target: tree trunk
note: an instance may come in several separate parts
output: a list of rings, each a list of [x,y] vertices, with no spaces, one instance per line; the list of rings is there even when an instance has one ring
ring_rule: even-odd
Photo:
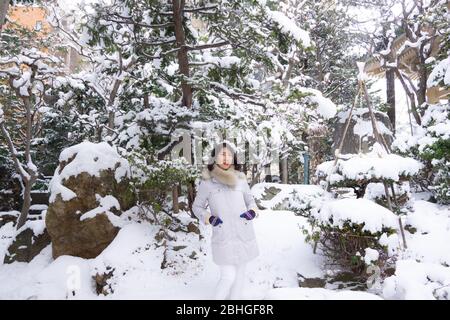
[[[386,93],[388,108],[387,114],[391,123],[393,129],[393,133],[395,134],[396,126],[396,113],[395,92],[395,71],[391,69],[387,69],[389,70],[386,70]]]
[[[189,210],[191,214],[192,217],[196,217],[195,216],[193,213],[192,206],[195,196],[195,187],[193,183],[189,182],[187,186],[188,198],[188,204]]]
[[[281,164],[282,182],[284,184],[288,184],[288,164],[287,157],[281,159]]]
[[[19,216],[16,229],[20,229],[25,223],[27,219],[29,211],[31,204],[31,188],[32,182],[27,180],[23,181],[24,185],[23,203],[20,216]]]
[[[179,213],[179,209],[178,194],[178,186],[176,185],[172,187],[173,208],[173,212],[175,213]]]
[[[180,73],[186,78],[181,81],[182,97],[182,105],[189,107],[193,106],[192,105],[192,90],[191,85],[186,82],[189,77],[189,62],[187,52],[187,48],[185,44],[185,36],[183,26],[183,12],[185,4],[185,0],[172,0],[173,8],[173,14],[176,44],[179,49],[177,55]]]
[[[122,82],[122,80],[116,79],[115,81],[109,97],[108,100],[107,108],[108,112],[108,126],[110,129],[114,129],[115,115],[115,111],[117,111],[113,109],[114,102],[115,102],[118,91]],[[110,135],[110,132],[106,133]]]
[[[6,16],[9,8],[9,0],[0,0],[0,30],[2,30],[6,20]]]
[[[416,102],[414,93],[410,90],[398,68],[394,68],[395,73],[399,79],[406,93],[410,100],[411,104],[411,111],[418,125],[421,125],[421,118],[417,110]]]
[[[419,65],[419,80],[417,94],[418,101],[419,107],[423,105],[422,104],[426,102],[426,97],[427,83],[428,73],[425,66],[425,65],[424,61],[423,64]],[[422,117],[424,114],[425,109],[421,109],[420,113]]]

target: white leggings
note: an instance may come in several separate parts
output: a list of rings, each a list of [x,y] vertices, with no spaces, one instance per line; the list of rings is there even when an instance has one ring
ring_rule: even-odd
[[[236,265],[220,265],[220,277],[219,281],[216,286],[215,299],[218,300],[224,300],[228,298],[232,300],[242,299],[242,293],[245,283],[245,275],[246,263],[242,264]]]

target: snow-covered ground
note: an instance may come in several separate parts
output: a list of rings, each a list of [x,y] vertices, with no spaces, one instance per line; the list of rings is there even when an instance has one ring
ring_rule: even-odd
[[[122,299],[210,299],[213,295],[215,285],[219,278],[219,267],[212,262],[209,250],[210,229],[204,229],[206,238],[200,241],[196,236],[177,240],[178,245],[186,245],[190,248],[202,248],[205,254],[196,260],[187,259],[186,263],[179,262],[176,271],[169,268],[161,270],[160,266],[163,256],[162,248],[156,249],[152,245],[157,228],[145,223],[131,223],[124,227],[110,246],[97,258],[88,260],[69,256],[62,256],[55,260],[51,259],[51,246],[47,247],[30,263],[18,263],[0,265],[0,299],[59,299],[72,298],[68,288],[77,288],[75,298],[97,299],[106,297],[96,295],[91,276],[95,274],[95,270],[105,270],[105,266],[114,266],[116,273],[121,275],[112,278],[114,292],[105,298]],[[248,283],[243,297],[250,299],[262,299],[274,285],[278,287],[297,287],[297,272],[305,276],[318,277],[322,275],[320,257],[313,254],[310,246],[305,243],[299,227],[307,222],[305,218],[296,216],[291,212],[264,210],[259,218],[255,220],[255,227],[261,252],[260,256],[249,264],[247,269]],[[8,241],[2,241],[0,251],[4,252]],[[9,232],[7,227],[1,231]]]
[[[97,258],[91,259],[63,256],[53,261],[50,245],[29,263],[0,264],[0,299],[211,299],[219,276],[219,267],[212,262],[209,244],[211,233],[210,226],[201,226],[205,238],[201,240],[194,233],[180,235],[176,241],[176,246],[187,246],[180,251],[171,251],[174,256],[165,257],[175,263],[162,270],[160,265],[164,255],[163,247],[156,248],[154,237],[159,228],[146,223],[133,222],[124,226],[110,246]],[[447,247],[450,242],[450,211],[448,207],[444,207],[422,200],[420,195],[415,195],[414,212],[408,215],[407,222],[418,230],[413,234],[407,233],[408,250],[399,257],[396,274],[385,281],[383,289],[379,296],[367,292],[298,287],[298,273],[307,278],[324,277],[323,261],[321,256],[313,254],[311,246],[305,243],[300,227],[307,226],[306,218],[285,210],[262,210],[260,216],[254,222],[261,255],[248,265],[246,287],[244,293],[244,299],[410,299],[439,297],[448,299],[450,280],[450,252]],[[107,281],[114,292],[107,295],[97,295],[92,276],[109,271],[108,266],[114,268],[113,276]],[[6,224],[0,231],[0,253],[4,253],[13,232],[11,224]],[[189,259],[183,250],[202,252],[197,259]]]
[[[414,212],[408,214],[406,222],[417,230],[412,234],[407,231],[407,241],[408,249],[401,253],[396,266],[396,274],[385,281],[383,291],[383,297],[390,299],[450,299],[450,252],[449,248],[450,240],[450,208],[447,206],[441,206],[421,199],[422,194],[412,194],[415,198],[414,205]]]

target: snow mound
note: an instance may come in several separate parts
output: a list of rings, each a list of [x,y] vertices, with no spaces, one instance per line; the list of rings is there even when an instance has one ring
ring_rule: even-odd
[[[410,226],[417,231],[409,235],[407,240],[408,244],[407,254],[409,258],[424,262],[450,265],[450,251],[447,246],[450,242],[450,208],[447,206],[440,206],[436,204],[421,200],[414,200],[414,212],[407,213],[406,225]]]
[[[347,221],[356,224],[364,224],[363,230],[371,232],[371,233],[380,232],[386,227],[395,229],[397,224],[397,216],[389,210],[384,207],[366,199],[354,199],[348,198],[326,202],[318,213],[313,213],[316,218],[323,224],[328,224],[342,228]]]
[[[446,299],[450,296],[450,268],[438,264],[428,263],[421,263],[414,260],[401,260],[397,262],[395,275],[385,279],[383,287],[383,297],[390,299],[425,300]]]

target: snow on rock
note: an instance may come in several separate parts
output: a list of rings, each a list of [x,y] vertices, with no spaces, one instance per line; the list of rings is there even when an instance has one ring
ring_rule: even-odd
[[[122,178],[130,176],[130,167],[128,161],[120,156],[115,149],[105,142],[98,143],[94,143],[87,141],[81,143],[65,149],[60,153],[59,162],[66,162],[71,161],[62,168],[58,167],[50,183],[50,203],[54,202],[59,193],[65,202],[77,196],[74,192],[63,185],[63,180],[71,177],[75,177],[84,172],[99,178],[101,171],[110,169],[114,171],[116,181],[120,182]]]
[[[34,299],[98,299],[92,281],[89,261],[78,257],[66,255],[57,258],[41,271],[37,273],[36,277],[32,283],[34,287],[32,292]]]
[[[358,118],[356,123],[353,128],[353,133],[361,137],[369,136],[373,137],[374,136],[373,131],[373,126],[371,120],[366,120],[360,119]],[[379,133],[384,135],[392,135],[392,131],[388,129],[383,122],[379,121],[377,121],[377,128]]]
[[[87,141],[81,143],[71,147],[67,148],[61,152],[59,159],[60,162],[65,162],[75,156],[75,157],[69,164],[65,166],[60,174],[61,179],[66,179],[72,176],[75,176],[83,172],[86,172],[94,176],[98,177],[101,170],[115,169],[115,177],[118,183],[122,178],[129,175],[130,171],[128,162],[119,155],[115,149],[105,142],[98,143],[94,143]],[[116,168],[118,162],[119,166]]]
[[[364,199],[356,199],[347,198],[326,202],[319,211],[312,214],[323,224],[330,224],[341,228],[347,221],[356,224],[364,224],[363,229],[372,233],[380,232],[386,227],[395,229],[397,226],[397,219],[396,215],[384,207],[377,204],[372,201]]]
[[[265,299],[270,300],[382,300],[382,298],[374,294],[359,291],[343,290],[339,291],[326,289],[322,288],[276,288],[269,291],[265,297]]]
[[[17,229],[17,234],[18,234],[26,229],[30,229],[32,230],[34,235],[37,236],[38,236],[44,233],[45,229],[45,221],[43,220],[27,220],[23,226],[18,230]]]
[[[109,220],[114,226],[118,227],[122,227],[126,222],[120,217],[114,214],[111,210],[112,209],[120,210],[120,205],[117,199],[113,195],[108,195],[102,198],[99,194],[95,194],[96,198],[100,205],[97,207],[82,214],[80,221],[87,219],[93,219],[96,215],[101,214],[106,214]]]

